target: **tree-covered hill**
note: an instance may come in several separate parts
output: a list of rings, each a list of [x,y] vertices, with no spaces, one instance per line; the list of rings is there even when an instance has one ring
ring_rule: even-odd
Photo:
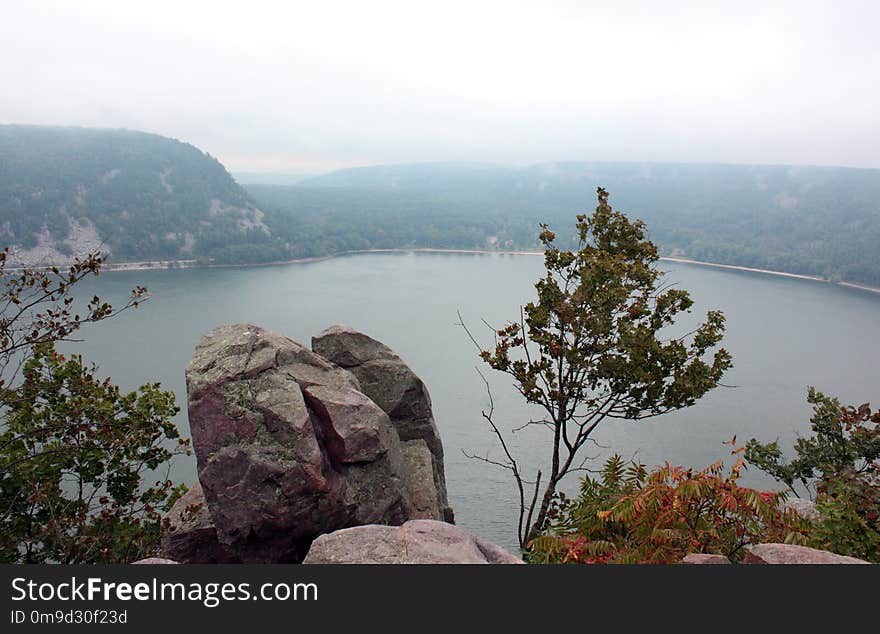
[[[296,187],[247,186],[259,206],[288,218],[291,241],[312,231],[323,246],[313,245],[317,251],[389,247],[536,248],[537,224],[546,221],[562,236],[572,227],[574,213],[586,211],[598,185],[609,189],[613,206],[647,222],[652,238],[666,255],[821,276],[830,279],[880,285],[880,177],[880,170],[818,167],[607,163],[574,162],[518,167],[456,163],[369,167],[349,169],[302,181]]]
[[[251,182],[279,181],[280,185],[252,184],[241,187],[217,160],[188,144],[151,134],[120,130],[0,125],[0,242],[13,247],[17,260],[29,264],[58,262],[99,246],[112,252],[112,262],[171,259],[226,263],[252,263],[328,255],[351,250],[387,248],[537,249],[538,223],[548,222],[563,242],[573,229],[575,213],[590,211],[598,185],[610,191],[613,206],[645,221],[663,254],[721,263],[779,270],[880,286],[880,170],[814,167],[569,162],[518,167],[475,163],[432,163],[347,169],[316,177],[273,175],[245,174]]]
[[[263,214],[217,160],[186,143],[151,134],[125,130],[0,125],[0,234],[4,243],[13,247],[17,261],[30,264],[64,261],[74,253],[100,247],[110,252],[112,261],[209,258],[223,260],[242,250],[267,257],[285,253],[270,231]]]

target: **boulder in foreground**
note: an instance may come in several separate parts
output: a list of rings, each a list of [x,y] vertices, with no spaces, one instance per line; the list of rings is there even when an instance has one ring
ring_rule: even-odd
[[[357,375],[282,335],[248,324],[232,324],[215,328],[201,337],[186,372],[190,426],[207,513],[172,516],[172,524],[179,527],[165,536],[167,554],[193,562],[216,561],[225,554],[243,563],[292,563],[301,561],[314,537],[342,528],[372,524],[398,525],[410,519],[441,519],[447,511],[439,436],[404,436],[387,411],[409,410],[401,404],[392,408],[378,404],[372,391],[362,388]],[[421,382],[402,372],[397,364],[372,366],[370,378],[403,395]],[[428,399],[413,405],[424,418],[417,422],[436,432]]]
[[[869,564],[870,562],[855,558],[803,546],[775,543],[767,543],[747,547],[742,563],[747,564]]]
[[[398,527],[373,525],[342,529],[319,537],[313,543],[303,563],[310,564],[523,564],[522,560],[495,544],[482,539],[457,526],[436,520],[411,520]]]

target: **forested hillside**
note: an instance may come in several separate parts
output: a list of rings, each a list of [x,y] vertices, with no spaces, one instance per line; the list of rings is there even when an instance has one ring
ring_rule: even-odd
[[[538,223],[548,222],[563,242],[573,229],[575,213],[591,210],[597,185],[609,189],[613,206],[645,221],[664,254],[720,263],[772,269],[880,286],[880,170],[815,167],[570,162],[519,167],[472,163],[421,164],[347,169],[316,177],[248,174],[248,181],[287,183],[238,185],[218,160],[188,144],[151,134],[120,130],[0,125],[0,240],[13,248],[13,260],[28,264],[65,262],[78,252],[101,248],[110,252],[112,262],[171,259],[243,264],[328,255],[344,251],[377,248],[537,249]]]
[[[14,247],[15,260],[29,264],[65,261],[74,254],[98,247],[111,253],[112,261],[167,259],[229,259],[243,250],[255,255],[277,249],[276,255],[285,253],[269,229],[263,214],[217,160],[190,145],[156,135],[124,130],[22,126],[0,126],[0,233],[5,244]]]
[[[536,248],[537,223],[548,222],[562,237],[572,228],[575,213],[589,210],[599,184],[610,191],[613,206],[643,220],[664,254],[729,264],[774,269],[880,286],[880,170],[814,167],[603,163],[562,163],[521,167],[462,164],[385,166],[344,170],[300,182],[296,187],[250,186],[246,187],[261,207],[289,218],[290,241],[309,234],[308,248],[316,252],[385,247]]]

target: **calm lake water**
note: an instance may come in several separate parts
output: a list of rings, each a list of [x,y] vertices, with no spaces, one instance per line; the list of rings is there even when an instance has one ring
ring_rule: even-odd
[[[248,322],[272,329],[308,344],[310,337],[332,324],[342,323],[366,332],[396,350],[428,384],[446,453],[446,469],[450,498],[460,525],[512,549],[515,545],[516,497],[508,472],[466,457],[465,452],[499,458],[500,452],[479,413],[488,403],[484,386],[475,369],[480,362],[470,341],[456,322],[459,309],[477,336],[492,339],[480,320],[496,324],[518,317],[520,305],[531,299],[542,265],[541,257],[504,255],[401,254],[356,255],[318,262],[267,267],[106,273],[82,290],[120,304],[134,285],[144,284],[154,297],[140,308],[83,331],[84,341],[74,347],[127,390],[157,379],[176,393],[182,410],[177,423],[188,437],[184,370],[199,335],[220,323]],[[598,462],[613,451],[651,465],[664,461],[701,467],[730,454],[724,443],[735,434],[742,440],[756,437],[790,446],[796,434],[809,432],[808,384],[853,404],[880,398],[880,336],[880,296],[808,281],[663,262],[668,278],[691,292],[696,304],[692,322],[711,308],[723,309],[729,321],[725,344],[735,362],[725,381],[730,387],[717,389],[692,408],[642,422],[611,421],[596,430],[598,445],[586,449]],[[490,373],[498,420],[506,429],[520,426],[530,416],[507,380]],[[542,433],[536,429],[516,434],[514,447],[526,465],[536,466],[548,447]],[[189,482],[195,478],[194,458],[175,463],[176,478]],[[767,486],[769,481],[753,471],[746,474],[747,484]]]

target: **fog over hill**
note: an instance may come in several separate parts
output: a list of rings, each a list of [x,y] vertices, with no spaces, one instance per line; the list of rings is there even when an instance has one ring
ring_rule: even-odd
[[[113,261],[168,259],[225,258],[230,249],[272,245],[273,239],[262,212],[216,159],[189,144],[157,135],[128,130],[0,125],[0,230],[4,242],[14,247],[14,262],[33,264],[64,262],[74,255],[97,248],[109,252]]]
[[[613,207],[644,220],[663,254],[713,262],[779,270],[880,286],[880,169],[746,165],[571,162],[519,166],[479,163],[428,163],[351,168],[311,177],[302,173],[244,173],[245,187],[236,182],[219,161],[190,144],[152,134],[125,130],[0,125],[0,232],[20,263],[64,262],[75,254],[98,247],[110,251],[112,261],[171,260],[242,264],[314,257],[361,249],[430,248],[513,250],[537,248],[538,223],[548,222],[563,241],[572,233],[575,214],[594,208],[596,186],[610,190]]]
[[[505,248],[535,248],[538,222],[548,222],[561,237],[573,227],[574,214],[593,209],[597,185],[609,189],[613,206],[645,221],[664,254],[728,264],[774,269],[870,284],[880,284],[880,252],[875,246],[880,238],[880,169],[747,165],[569,162],[518,167],[484,164],[445,163],[351,168],[302,181],[294,188],[248,187],[248,191],[265,207],[279,210],[312,224],[320,216],[332,235],[351,232],[352,226],[340,226],[345,220],[360,227],[355,242],[360,246],[393,246],[396,239],[413,246]],[[344,248],[345,240],[341,236],[335,247]]]

